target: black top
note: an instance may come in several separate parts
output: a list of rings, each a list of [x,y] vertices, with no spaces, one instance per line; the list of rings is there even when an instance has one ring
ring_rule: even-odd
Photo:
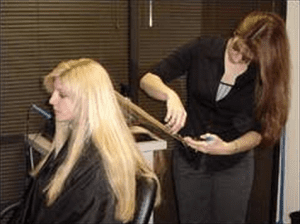
[[[93,146],[89,145],[84,153],[77,162],[66,181],[62,192],[50,208],[45,205],[45,194],[43,190],[59,166],[66,157],[68,149],[66,144],[55,158],[53,151],[36,178],[32,178],[28,189],[25,194],[21,208],[15,215],[13,219],[13,223],[43,224],[59,223],[57,224],[92,223],[122,223],[114,220],[115,202],[111,192],[99,154]]]
[[[201,134],[210,133],[216,134],[226,141],[231,141],[252,130],[260,131],[260,124],[255,120],[254,109],[255,104],[254,95],[257,73],[256,65],[250,64],[245,72],[237,78],[235,83],[229,93],[222,99],[216,102],[216,96],[219,84],[225,71],[224,64],[224,58],[227,41],[220,38],[199,38],[174,51],[166,58],[160,61],[150,72],[157,75],[166,83],[167,83],[180,76],[187,75],[187,120],[184,128],[179,132],[184,136],[199,137]],[[214,156],[216,158],[221,156]]]

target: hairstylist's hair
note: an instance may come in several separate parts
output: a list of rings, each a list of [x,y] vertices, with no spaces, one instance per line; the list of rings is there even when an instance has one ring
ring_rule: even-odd
[[[257,80],[256,91],[256,111],[257,119],[262,123],[262,129],[263,143],[266,145],[272,145],[279,139],[282,127],[285,125],[288,115],[290,98],[289,82],[290,78],[290,63],[289,44],[285,26],[285,23],[281,17],[276,14],[268,12],[258,12],[256,11],[249,14],[244,18],[236,29],[235,34],[247,45],[251,52],[253,57],[252,60],[257,64],[260,69],[260,75]]]
[[[75,118],[71,124],[70,140],[68,154],[65,160],[55,174],[48,187],[47,196],[47,204],[50,205],[55,201],[61,192],[65,182],[76,162],[83,152],[85,142],[91,140],[98,150],[104,164],[107,177],[116,200],[116,211],[115,215],[116,219],[126,222],[132,219],[135,211],[136,177],[140,175],[157,178],[147,164],[136,144],[116,99],[114,89],[112,83],[106,70],[98,63],[90,59],[78,59],[61,62],[50,74],[46,76],[44,82],[46,87],[49,92],[53,92],[53,83],[55,78],[59,78],[62,84],[68,91],[68,93],[77,106],[74,112]],[[55,136],[56,140],[60,136]],[[38,174],[38,170],[34,172]]]

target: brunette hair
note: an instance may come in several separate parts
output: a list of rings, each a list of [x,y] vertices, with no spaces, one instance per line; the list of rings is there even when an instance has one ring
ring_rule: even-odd
[[[115,215],[116,219],[126,222],[132,219],[135,211],[136,191],[136,178],[139,176],[146,176],[154,178],[158,181],[156,176],[148,165],[137,146],[116,98],[114,89],[108,73],[100,64],[91,59],[80,59],[61,62],[50,74],[45,77],[44,84],[49,92],[53,92],[53,87],[54,79],[58,78],[64,87],[68,90],[68,94],[75,103],[74,119],[71,123],[71,131],[68,125],[59,127],[70,133],[70,140],[68,154],[65,160],[54,175],[47,188],[47,204],[50,205],[58,198],[64,186],[65,182],[76,162],[83,153],[85,141],[91,140],[96,147],[103,161],[107,177],[116,200],[116,211]],[[64,132],[58,129],[54,138],[53,149],[58,142],[66,141],[66,136],[62,141],[59,131]],[[33,172],[36,176],[45,160],[44,160]]]
[[[268,145],[274,144],[280,137],[282,127],[285,125],[288,115],[290,100],[290,91],[289,87],[290,77],[290,63],[289,44],[284,21],[279,15],[269,12],[262,12],[256,11],[249,14],[240,22],[234,34],[250,49],[252,57],[252,61],[257,64],[260,69],[260,75],[257,80],[256,91],[256,114],[258,121],[260,121],[262,125],[262,129],[261,133],[263,137],[263,144]]]

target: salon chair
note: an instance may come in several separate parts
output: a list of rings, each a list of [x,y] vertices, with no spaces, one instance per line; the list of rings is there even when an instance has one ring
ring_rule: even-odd
[[[157,182],[153,179],[152,178],[140,177],[137,181],[137,196],[136,198],[137,202],[136,209],[134,217],[134,219],[130,222],[127,224],[148,224],[153,210],[156,196],[157,186]],[[20,202],[16,202],[10,205],[9,205],[3,209],[1,207],[1,223],[4,224],[7,222],[13,213],[15,209],[17,209],[20,204]]]
[[[0,219],[1,224],[6,224],[10,219],[14,212],[19,206],[21,203],[22,202],[18,201],[16,202],[15,202],[11,204],[4,206],[6,205],[1,205],[1,207],[3,206],[6,208],[1,208],[1,216],[0,214],[1,219]]]
[[[153,178],[145,177],[140,177],[137,179],[136,200],[136,209],[134,219],[127,224],[148,224],[153,210],[156,196],[157,188],[157,182]],[[7,205],[1,205],[1,215],[0,213],[1,220],[1,224],[5,224],[13,214],[20,204],[22,204],[18,201]],[[35,160],[33,154],[32,147],[26,144],[25,148],[25,152],[26,162],[27,171],[31,170],[33,165],[35,164]]]
[[[136,209],[135,213],[134,218],[129,224],[148,224],[153,210],[156,196],[157,188],[157,183],[153,178],[141,177],[137,180],[137,184]]]

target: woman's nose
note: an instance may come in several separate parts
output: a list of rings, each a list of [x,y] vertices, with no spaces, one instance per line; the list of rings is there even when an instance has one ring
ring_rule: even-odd
[[[57,99],[55,92],[56,91],[54,91],[51,96],[49,100],[49,104],[53,105],[57,102],[56,97]]]

